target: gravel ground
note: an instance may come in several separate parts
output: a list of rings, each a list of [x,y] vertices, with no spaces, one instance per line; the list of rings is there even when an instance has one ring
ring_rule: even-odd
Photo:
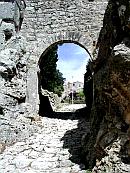
[[[30,137],[23,141],[17,142],[11,146],[6,147],[4,151],[0,155],[0,173],[85,173],[85,166],[81,162],[80,158],[81,150],[81,139],[83,134],[85,134],[88,129],[89,123],[88,125],[84,118],[73,118],[77,114],[73,112],[86,106],[84,105],[79,105],[75,104],[73,105],[65,105],[58,110],[58,114],[62,114],[62,116],[58,118],[54,117],[55,118],[43,117],[41,118],[42,124],[42,128],[40,132],[35,133]],[[65,116],[69,111],[69,116],[66,120]]]

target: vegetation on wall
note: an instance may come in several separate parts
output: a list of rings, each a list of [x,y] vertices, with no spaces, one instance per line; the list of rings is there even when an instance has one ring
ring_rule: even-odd
[[[42,58],[40,65],[40,68],[41,72],[40,70],[41,75],[40,73],[41,79],[41,85],[43,89],[47,89],[49,91],[53,92],[59,96],[61,96],[62,92],[63,92],[64,88],[63,89],[64,79],[62,73],[55,67],[57,67],[56,63],[58,60],[58,53],[57,55],[58,46],[57,45],[53,46],[52,45],[51,50],[50,48]]]

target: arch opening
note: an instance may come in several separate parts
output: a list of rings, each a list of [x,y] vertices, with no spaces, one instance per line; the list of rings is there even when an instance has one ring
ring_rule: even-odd
[[[63,41],[56,42],[48,47],[41,55],[38,63],[40,71],[39,70],[38,77],[39,85],[38,90],[40,103],[39,108],[39,115],[43,116],[49,114],[53,113],[55,111],[54,107],[56,107],[55,103],[51,103],[56,101],[53,100],[54,99],[60,101],[61,103],[76,104],[85,104],[84,85],[85,80],[84,78],[86,71],[86,66],[91,59],[91,56],[86,48],[79,43],[74,41],[65,40]],[[53,97],[51,101],[50,97]],[[57,94],[58,96],[55,95]]]

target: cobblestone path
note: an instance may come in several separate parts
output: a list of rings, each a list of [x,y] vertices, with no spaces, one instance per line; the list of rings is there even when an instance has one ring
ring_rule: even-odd
[[[70,118],[72,115],[73,119],[55,118],[42,117],[42,125],[43,127],[41,131],[35,134],[24,141],[18,142],[12,145],[13,146],[8,146],[0,156],[0,173],[85,173],[84,166],[80,161],[81,145],[81,139],[82,135],[86,132],[87,128],[84,118],[78,119],[74,119],[75,113],[70,113]],[[60,112],[65,115],[66,113]],[[65,111],[63,109],[59,111]]]

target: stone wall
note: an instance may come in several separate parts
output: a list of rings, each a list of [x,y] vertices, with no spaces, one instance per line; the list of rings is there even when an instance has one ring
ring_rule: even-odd
[[[92,53],[93,41],[96,41],[98,37],[99,32],[102,26],[102,23],[103,17],[107,3],[107,1],[95,1],[93,2],[77,0],[69,1],[63,1],[59,0],[55,1],[54,0],[48,1],[43,2],[42,0],[34,0],[36,1],[27,0],[26,2],[27,6],[24,20],[21,32],[27,39],[33,45],[30,45],[30,49],[32,49],[40,56],[43,51],[52,44],[58,41],[65,40],[76,41],[80,43],[87,49]],[[32,46],[35,44],[36,47]],[[36,50],[33,49],[35,48]]]
[[[5,41],[5,35],[4,31],[8,29],[13,32],[11,33],[13,34],[15,29],[14,27],[14,24],[12,24],[13,19],[14,15],[14,9],[15,11],[14,7],[14,3],[10,2],[0,2],[0,50],[4,47]],[[9,21],[10,19],[10,23],[6,22],[7,20]]]
[[[97,1],[84,1],[78,0],[69,1],[56,0],[58,1],[50,0],[46,1],[38,0],[27,0],[25,5],[23,0],[4,0],[0,2],[0,61],[0,88],[1,92],[0,105],[0,114],[1,118],[5,117],[2,123],[7,120],[7,122],[12,121],[12,122],[19,117],[24,117],[24,113],[30,114],[34,114],[38,112],[39,107],[38,84],[38,78],[37,73],[39,69],[38,66],[38,62],[42,53],[51,45],[57,42],[70,41],[78,44],[82,46],[89,51],[91,57],[92,57],[92,53],[95,48],[95,43],[98,37],[99,32],[102,26],[102,22],[105,9],[107,5],[107,0]],[[9,137],[2,133],[1,139]],[[3,126],[4,130],[7,126]],[[22,20],[24,16],[24,20]],[[26,102],[27,104],[23,104]]]
[[[16,23],[17,21],[18,27],[20,23],[19,18],[20,14],[20,10],[18,6],[15,1],[11,0],[5,0],[0,2],[0,128],[0,143],[2,142],[6,144],[10,144],[16,141],[23,139],[28,136],[32,133],[37,130],[37,127],[32,125],[30,126],[31,119],[26,118],[33,112],[31,105],[25,103],[26,101],[27,93],[26,89],[27,83],[26,72],[27,74],[27,64],[26,47],[26,40],[24,37],[20,36],[17,29]],[[20,4],[20,0],[18,1]]]
[[[1,51],[4,47],[4,46],[9,39],[17,33],[20,28],[22,24],[24,10],[26,6],[25,1],[23,0],[1,0],[0,5],[0,49]]]
[[[40,57],[43,52],[51,45],[57,42],[61,42],[66,41],[74,42],[83,46],[87,50],[88,50],[91,57],[93,51],[95,48],[95,44],[97,40],[99,32],[102,26],[102,22],[105,9],[107,4],[107,0],[99,1],[83,1],[79,0],[67,1],[56,0],[58,1],[50,0],[44,2],[41,0],[27,0],[26,3],[27,7],[26,8],[24,21],[22,26],[21,33],[27,40],[28,44],[27,48],[27,52],[29,56],[28,66],[27,83],[27,89],[28,93],[27,102],[35,106],[38,102],[37,98],[38,92],[37,94],[38,88],[36,83],[38,83],[37,79],[38,63]],[[35,80],[35,83],[31,82]],[[33,96],[32,94],[33,91]]]
[[[130,158],[130,138],[129,134],[130,130],[130,50],[129,52],[130,44],[130,4],[128,0],[110,0],[104,16],[107,1],[99,0],[91,1],[75,0],[71,1],[53,0],[44,1],[40,0],[27,0],[26,3],[27,6],[21,31],[19,33],[20,17],[19,9],[15,1],[0,1],[0,32],[1,38],[0,43],[2,43],[0,49],[0,113],[1,125],[0,137],[1,141],[8,142],[19,139],[20,135],[23,138],[30,135],[29,131],[33,132],[34,126],[29,130],[22,132],[24,128],[30,129],[30,126],[22,122],[27,122],[27,117],[31,119],[30,114],[36,113],[38,109],[38,79],[37,75],[38,69],[38,62],[41,55],[49,46],[57,42],[70,41],[81,45],[88,50],[91,56],[95,56],[95,60],[88,65],[85,81],[85,85],[90,89],[88,91],[85,87],[86,101],[92,101],[89,105],[91,127],[91,131],[83,139],[83,149],[85,161],[88,167],[91,168],[96,164],[94,171],[99,173],[104,171],[109,172],[130,172],[129,162]],[[10,35],[12,33],[11,37],[7,40],[5,33],[9,31]],[[103,17],[104,15],[103,28],[101,29]],[[11,10],[6,10],[7,7]],[[97,43],[98,34],[99,38]],[[99,35],[100,28],[101,31]]]
[[[88,51],[92,57],[92,52],[95,47],[94,43],[95,43],[98,37],[99,32],[102,26],[102,21],[104,13],[107,3],[107,1],[62,1],[61,0],[57,1],[48,1],[44,2],[41,0],[37,1],[33,1],[27,0],[25,5],[23,3],[23,0],[18,0],[16,1],[11,1],[1,2],[1,24],[0,30],[1,36],[1,42],[2,44],[1,49],[4,48],[4,45],[7,44],[8,39],[7,34],[9,37],[13,36],[20,30],[19,34],[22,34],[23,37],[25,37],[28,43],[26,49],[26,55],[28,60],[27,65],[27,85],[26,102],[30,103],[36,112],[38,110],[38,106],[39,102],[38,97],[38,81],[37,76],[38,66],[38,62],[41,55],[49,46],[56,42],[69,41],[75,42],[81,45]],[[21,10],[22,8],[24,13],[25,6],[26,8],[24,15],[24,19],[23,24],[21,30]],[[8,7],[11,10],[7,10]]]

